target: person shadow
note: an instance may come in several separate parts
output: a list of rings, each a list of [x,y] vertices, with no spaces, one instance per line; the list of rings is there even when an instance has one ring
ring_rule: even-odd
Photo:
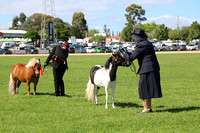
[[[156,110],[153,112],[164,112],[177,113],[185,111],[191,111],[196,110],[200,110],[200,107],[191,106],[191,107],[175,108],[173,108],[161,110]]]
[[[46,93],[38,92],[40,93],[36,93],[36,95],[46,95],[55,96],[55,93]],[[59,96],[62,97],[66,97],[70,98],[74,96],[66,95],[66,94],[63,96]]]
[[[161,110],[156,110],[156,109],[152,112],[164,112],[177,113],[185,111],[187,111],[200,110],[200,107],[196,106],[193,106],[189,107],[177,108],[173,108]],[[133,108],[131,107],[138,108],[143,108],[143,106],[133,103],[129,102],[127,103],[117,102],[119,103],[115,103],[115,105],[120,107],[123,108]],[[158,106],[160,107],[155,107],[158,108],[164,108],[164,106]]]
[[[144,107],[137,104],[129,102],[127,103],[118,102],[116,103],[115,104],[115,105],[120,107],[123,108],[131,108],[132,107],[139,108]]]

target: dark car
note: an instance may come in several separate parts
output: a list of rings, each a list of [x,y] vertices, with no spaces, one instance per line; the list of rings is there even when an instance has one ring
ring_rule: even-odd
[[[82,47],[76,47],[75,49],[75,53],[86,53],[86,50]]]
[[[23,49],[27,51],[25,52],[28,54],[38,54],[38,51],[35,47],[31,46],[30,47],[26,47]]]
[[[69,47],[69,53],[75,53],[75,48],[73,47]]]
[[[12,54],[12,52],[7,48],[2,48],[4,49],[0,49],[0,54]]]
[[[157,47],[153,45],[154,49],[154,51],[159,51]]]
[[[178,45],[178,50],[183,51],[187,50],[186,45]]]
[[[157,45],[158,50],[161,51],[167,51],[168,50],[168,46],[164,44],[161,44]]]
[[[173,51],[177,51],[178,47],[177,49],[177,45],[173,44],[169,46],[168,49],[168,50]]]
[[[112,52],[110,48],[108,47],[102,46],[102,48],[104,52],[104,53],[108,53]]]

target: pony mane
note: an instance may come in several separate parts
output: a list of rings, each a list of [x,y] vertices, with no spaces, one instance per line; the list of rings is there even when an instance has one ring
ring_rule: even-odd
[[[112,62],[112,58],[114,57],[110,57],[106,62],[105,64],[105,68],[108,69],[109,69],[110,63]]]
[[[38,64],[36,63],[40,64],[40,60],[35,59],[37,58],[34,58],[30,59],[30,60],[26,66],[28,69],[28,67],[32,67],[36,65],[34,64]]]

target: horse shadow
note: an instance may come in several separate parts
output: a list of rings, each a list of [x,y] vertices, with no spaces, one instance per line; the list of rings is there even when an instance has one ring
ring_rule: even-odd
[[[200,107],[191,106],[191,107],[175,108],[168,109],[160,110],[156,110],[153,112],[164,112],[177,113],[185,111],[191,111],[196,110],[200,110]]]
[[[137,104],[129,102],[127,103],[117,102],[119,103],[115,103],[115,105],[120,107],[123,108],[127,108],[125,107],[131,108],[132,107],[139,108],[144,107]]]

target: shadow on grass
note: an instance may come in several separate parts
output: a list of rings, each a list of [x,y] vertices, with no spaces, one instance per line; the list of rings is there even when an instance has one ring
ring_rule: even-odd
[[[55,93],[43,93],[39,92],[41,93],[36,93],[36,95],[46,95],[55,96]],[[66,95],[64,96],[60,96],[62,97],[66,97],[70,98],[74,96]]]
[[[182,108],[176,108],[161,110],[157,110],[153,112],[164,112],[177,113],[184,111],[189,111],[196,110],[200,110],[200,107],[186,107]]]
[[[137,104],[129,102],[127,103],[123,103],[117,102],[119,103],[115,103],[115,105],[123,108],[130,107],[128,108],[133,107],[139,108],[144,107]]]

